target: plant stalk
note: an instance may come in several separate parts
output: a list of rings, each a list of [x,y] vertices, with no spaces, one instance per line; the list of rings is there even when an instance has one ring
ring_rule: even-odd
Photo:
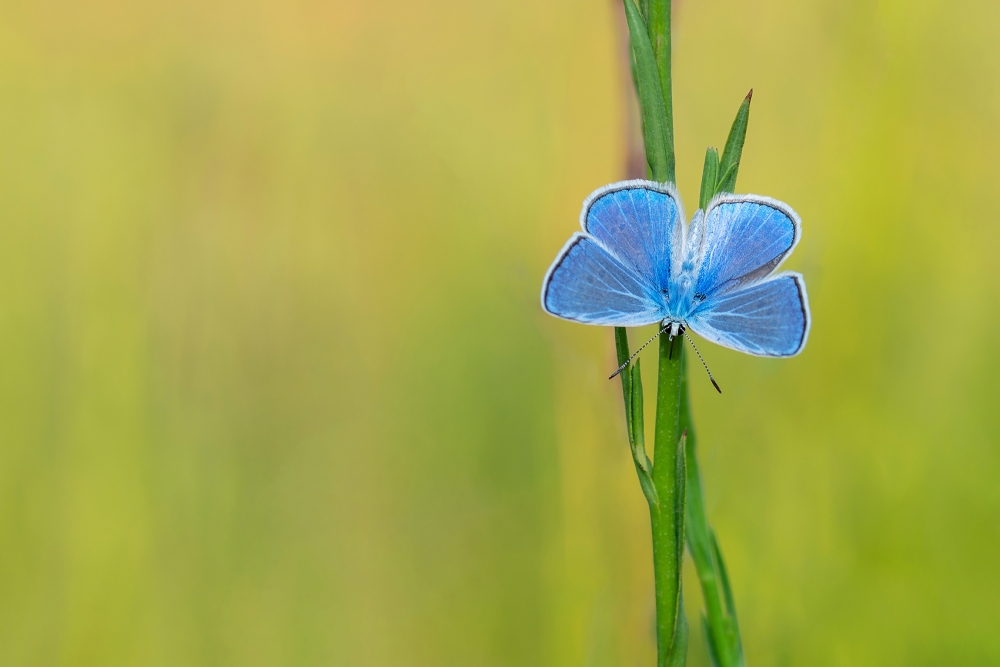
[[[682,610],[681,567],[683,562],[686,485],[686,452],[680,429],[684,340],[660,336],[653,460],[651,474],[652,490],[644,469],[648,464],[642,440],[641,379],[638,372],[621,374],[630,442],[638,476],[649,505],[653,547],[658,667],[682,667],[686,662],[687,624]],[[646,161],[651,179],[660,182],[675,182],[675,164],[672,119],[670,0],[640,0],[638,7],[632,0],[623,0],[630,36],[630,62],[640,106]],[[628,359],[628,343],[625,329],[616,329],[616,347],[620,365]]]
[[[678,642],[679,619],[682,612],[681,576],[684,544],[685,482],[685,450],[677,445],[681,439],[680,428],[680,415],[684,342],[682,338],[675,338],[672,342],[665,334],[660,339],[654,446],[653,482],[660,500],[659,507],[650,507],[654,569],[658,648],[658,667],[664,667],[669,664],[678,664],[674,652],[674,644]]]
[[[715,667],[741,667],[745,666],[733,595],[719,545],[707,519],[697,459],[697,442],[691,414],[683,337],[671,341],[666,335],[660,337],[653,462],[649,461],[644,446],[642,381],[638,363],[621,373],[629,442],[641,488],[649,504],[653,546],[658,667],[683,667],[686,661],[688,629],[683,607],[681,572],[685,540],[694,560],[705,603],[705,632]],[[639,103],[646,165],[651,180],[675,183],[675,161],[672,118],[671,51],[671,0],[633,0],[624,0],[626,20],[629,31],[629,64]],[[699,203],[703,210],[716,193],[734,191],[748,123],[752,89],[741,105],[721,155],[712,147],[706,153]],[[630,356],[626,329],[615,328],[617,359],[623,366]]]

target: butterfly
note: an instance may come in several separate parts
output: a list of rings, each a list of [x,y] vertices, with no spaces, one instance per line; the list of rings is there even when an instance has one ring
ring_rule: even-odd
[[[542,280],[541,308],[559,318],[589,324],[631,328],[656,323],[672,338],[690,329],[711,342],[756,356],[791,357],[801,353],[807,341],[811,320],[804,278],[799,272],[774,272],[801,240],[801,219],[788,205],[765,196],[718,194],[703,211],[699,209],[686,225],[679,196],[674,185],[642,180],[628,180],[601,187],[585,200],[580,218],[583,231],[574,233],[560,252]]]

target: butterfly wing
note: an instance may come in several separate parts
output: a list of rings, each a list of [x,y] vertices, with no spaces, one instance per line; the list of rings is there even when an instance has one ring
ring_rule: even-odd
[[[736,291],[705,301],[688,320],[689,327],[704,338],[726,347],[757,356],[786,357],[797,355],[805,346],[811,323],[807,294],[803,277],[799,273],[785,272]]]
[[[545,311],[558,317],[588,324],[623,326],[641,326],[660,321],[664,315],[653,288],[640,278],[592,237],[578,232],[570,240],[553,263],[542,284],[542,306]]]
[[[687,247],[688,258],[695,266],[694,288],[696,299],[703,300],[739,290],[770,275],[793,250],[801,235],[801,223],[796,213],[785,204],[771,198],[754,195],[722,195],[710,203],[705,214],[694,218]]]
[[[678,268],[683,241],[683,215],[674,185],[640,180],[633,180],[611,184],[594,192],[585,202],[581,214],[581,225],[584,231],[592,236],[638,275],[660,290],[670,288],[672,277]]]
[[[560,253],[542,281],[542,309],[556,316],[584,323],[620,326],[639,326],[660,321],[666,316],[663,291],[670,289],[672,276],[680,258],[683,217],[676,192],[672,186],[648,181],[635,180],[612,184],[596,191],[585,201],[581,215],[582,234],[575,234]]]

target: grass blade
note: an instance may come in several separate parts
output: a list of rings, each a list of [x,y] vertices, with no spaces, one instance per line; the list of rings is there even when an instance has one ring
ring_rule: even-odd
[[[753,92],[752,88],[741,104],[728,136],[720,162],[719,171],[722,175],[719,179],[716,188],[716,192],[734,192],[748,125],[750,104]]]
[[[629,29],[631,49],[636,71],[636,84],[641,112],[646,160],[653,180],[664,182],[673,181],[673,170],[669,167],[668,156],[669,139],[667,125],[667,118],[661,84],[656,61],[645,23],[639,10],[632,0],[623,0]]]
[[[667,667],[685,667],[686,662],[689,634],[689,628],[687,619],[684,611],[683,596],[678,596],[679,605],[677,619],[673,638],[666,662]]]
[[[709,147],[706,152],[705,160],[703,170],[699,203],[699,207],[704,211],[707,207],[708,203],[715,194],[718,181],[719,159],[718,151],[714,147]]]
[[[671,0],[646,0],[647,31],[654,55],[663,99],[666,121],[665,139],[666,143],[667,170],[665,180],[675,183],[675,160],[672,115],[671,52]]]
[[[632,394],[630,385],[631,377],[627,369],[620,374],[622,385],[627,431],[629,443],[631,448],[633,442],[631,410],[631,398]],[[630,355],[629,346],[626,327],[615,327],[615,333],[616,353],[618,360],[619,366],[623,365],[628,359]]]
[[[652,478],[652,463],[649,459],[645,450],[643,425],[644,421],[643,410],[643,395],[640,362],[638,359],[630,370],[628,369],[632,377],[630,381],[631,393],[631,402],[632,428],[631,451],[642,491],[648,502],[651,506],[659,507],[659,497]]]

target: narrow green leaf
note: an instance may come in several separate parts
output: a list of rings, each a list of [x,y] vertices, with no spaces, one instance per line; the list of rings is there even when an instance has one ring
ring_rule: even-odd
[[[640,468],[636,462],[636,467],[641,489],[649,505],[653,507],[659,507],[660,502],[657,491],[650,475]]]
[[[717,566],[727,613],[727,624],[726,633],[728,641],[728,654],[733,665],[739,666],[744,664],[742,644],[734,598],[731,588],[727,570],[714,530],[711,535],[714,558]]]
[[[685,520],[686,498],[686,451],[687,431],[685,430],[679,438],[675,455],[675,491],[677,500],[674,509],[676,516],[675,523],[677,556],[678,562],[682,562],[685,544]],[[678,568],[678,578],[680,578],[680,568]]]
[[[646,4],[647,30],[654,56],[662,94],[666,119],[666,131],[665,135],[667,163],[666,181],[675,182],[675,166],[672,113],[671,50],[671,0],[645,0]]]
[[[686,454],[687,473],[686,478],[686,533],[687,545],[693,559],[701,586],[705,609],[703,623],[713,662],[718,667],[742,667],[743,663],[738,630],[733,617],[728,614],[713,542],[713,536],[706,516],[702,483],[698,467],[696,434],[691,419],[691,408],[687,390],[687,377],[685,373],[682,396],[681,415],[683,428],[687,431]]]
[[[667,125],[667,118],[660,79],[655,58],[642,16],[632,0],[623,0],[629,29],[631,48],[635,62],[637,90],[641,112],[646,159],[652,179],[661,182],[673,181],[673,173],[669,166],[667,151],[669,139]]]
[[[648,473],[651,467],[646,456],[644,444],[644,421],[643,394],[640,364],[641,360],[637,359],[631,368],[625,370],[631,375],[630,385],[631,389],[632,445],[633,456],[642,470]]]
[[[689,631],[688,621],[684,612],[683,596],[678,595],[679,608],[673,637],[667,659],[666,667],[685,667],[688,647]]]
[[[659,497],[652,478],[652,464],[646,453],[644,442],[643,418],[643,394],[640,363],[638,359],[632,368],[625,370],[632,376],[630,381],[631,391],[632,436],[631,451],[641,489],[648,502],[651,506],[659,507]]]
[[[630,355],[629,344],[627,334],[627,329],[623,327],[615,327],[614,331],[615,335],[616,353],[619,365],[625,363],[628,359]]]
[[[752,88],[741,104],[728,136],[721,159],[719,170],[723,177],[718,182],[715,192],[734,192],[748,125],[750,104],[753,92]]]
[[[630,382],[631,378],[627,369],[620,374],[622,385],[627,432],[630,448],[633,442],[632,429],[631,406],[631,389]],[[624,364],[628,359],[630,354],[627,334],[627,330],[622,327],[615,327],[615,333],[616,353],[619,365]]]
[[[638,359],[632,367],[624,369],[621,374],[629,444],[641,489],[649,504],[658,507],[659,499],[651,474],[652,465],[645,451],[644,438],[643,392],[642,388],[640,363]],[[630,356],[626,328],[615,327],[616,354],[620,365],[625,363]]]
[[[642,492],[648,503],[651,507],[659,507],[660,502],[656,488],[649,474],[641,470],[636,462],[637,474]]]
[[[739,163],[737,162],[729,166],[725,173],[720,174],[717,180],[716,194],[724,192],[729,192],[735,189],[735,175],[738,171]],[[733,186],[731,190],[721,190],[718,184],[725,183],[731,181]]]
[[[675,624],[671,646],[667,659],[667,666],[682,666],[686,664],[688,632],[687,620],[684,611],[681,577],[682,573],[680,565],[683,561],[685,526],[685,488],[686,464],[685,447],[687,436],[686,430],[679,438],[674,455],[674,519],[676,558],[678,565],[676,572],[677,599],[676,604]]]
[[[688,434],[686,442],[686,540],[700,578],[704,579],[714,573],[714,564],[712,556],[710,530],[704,505],[704,500],[696,450],[696,440],[687,414],[686,427]]]
[[[713,667],[721,667],[717,648],[713,642],[708,620],[704,614],[701,617],[704,635],[708,640],[709,656]]]
[[[718,180],[719,158],[718,151],[713,147],[709,147],[706,152],[700,191],[699,208],[706,210],[708,203],[715,194]]]
[[[630,71],[634,88],[638,92],[638,74],[634,54],[630,49],[629,55],[629,59]]]
[[[723,596],[728,614],[732,618],[735,627],[737,617],[734,598],[731,588],[727,570],[714,531],[711,532],[711,540],[714,556],[718,567],[719,577],[723,592]]]

